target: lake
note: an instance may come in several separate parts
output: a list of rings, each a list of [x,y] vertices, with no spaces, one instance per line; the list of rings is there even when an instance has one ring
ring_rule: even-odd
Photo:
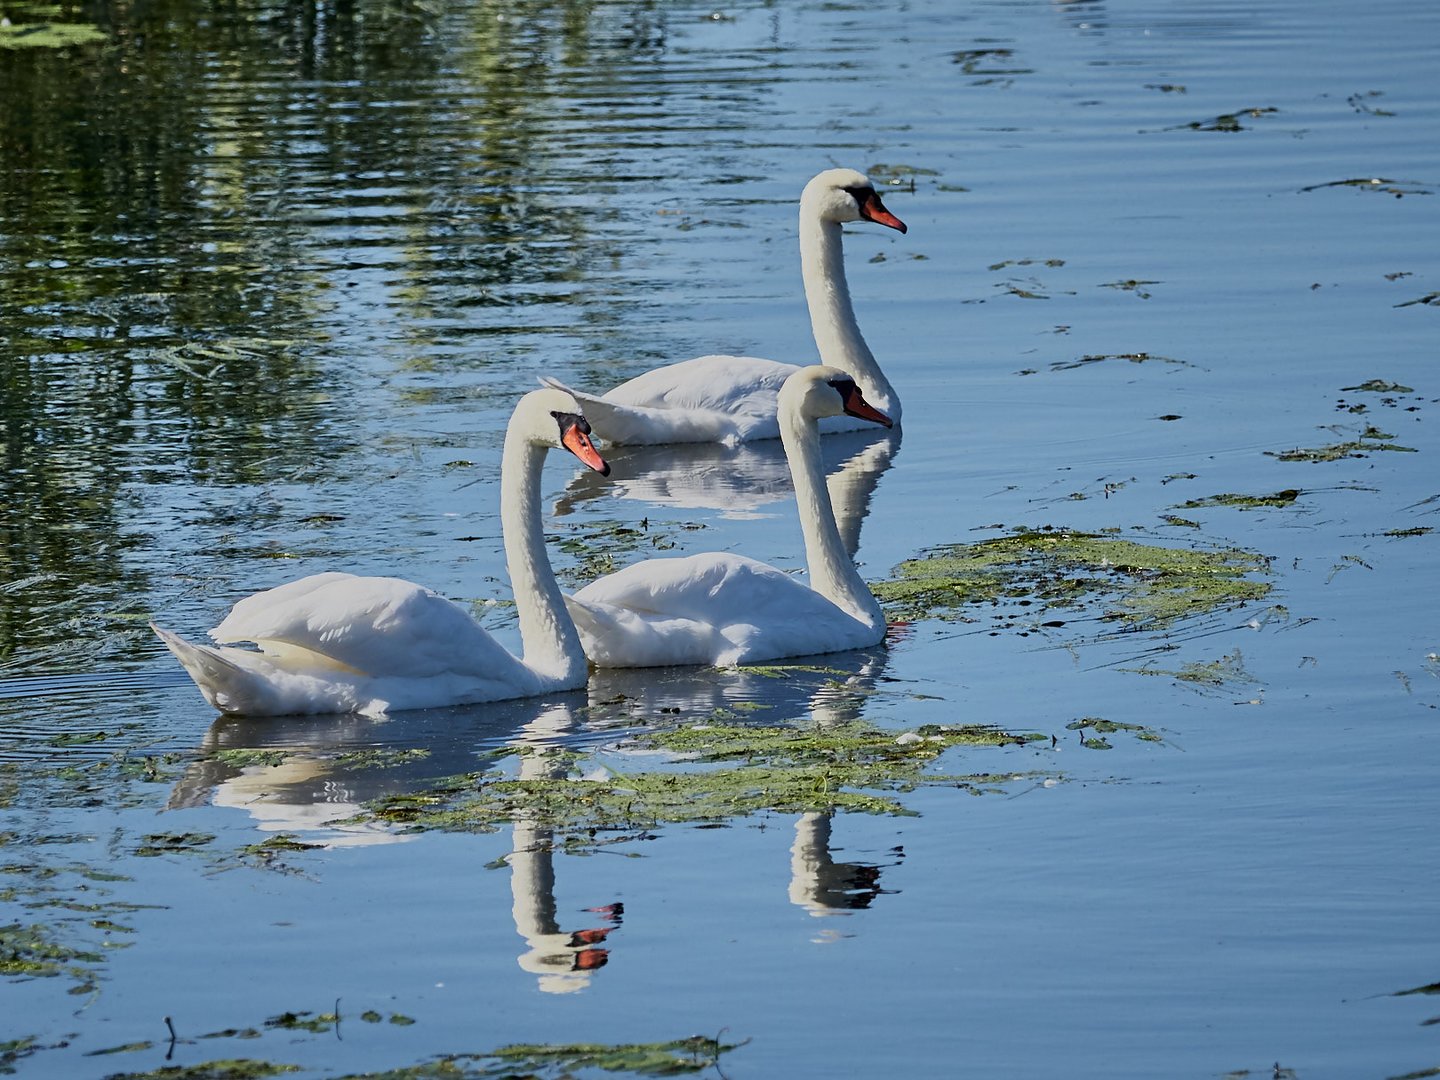
[[[39,1077],[663,1075],[1407,1078],[1440,1075],[1440,653],[1436,412],[1440,402],[1440,13],[1423,5],[1149,0],[656,3],[408,0],[38,5],[16,1],[0,34],[0,1070]],[[500,444],[513,403],[545,374],[597,392],[662,363],[714,351],[814,361],[797,260],[796,200],[811,175],[838,164],[866,171],[909,232],[846,226],[848,281],[866,338],[905,402],[903,430],[826,437],[831,481],[860,570],[888,602],[885,646],[758,668],[595,672],[584,690],[518,701],[370,717],[219,718],[148,628],[149,619],[197,638],[248,593],[323,570],[404,576],[469,606],[500,639],[518,649],[498,516]],[[638,558],[729,549],[803,572],[796,507],[777,443],[613,451],[609,481],[553,454],[543,480],[550,554],[567,589]]]

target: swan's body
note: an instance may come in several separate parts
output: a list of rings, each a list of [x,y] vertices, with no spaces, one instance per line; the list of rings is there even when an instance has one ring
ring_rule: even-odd
[[[751,357],[709,355],[651,370],[599,396],[573,392],[599,437],[614,444],[652,444],[694,442],[734,443],[780,436],[776,399],[784,380],[800,369],[797,365]],[[864,340],[854,314],[844,270],[841,224],[866,219],[905,232],[907,227],[886,209],[868,178],[852,169],[832,169],[815,176],[805,187],[800,202],[799,236],[805,293],[821,363],[849,373],[865,387],[871,404],[898,423],[901,413],[899,399]],[[853,430],[865,426],[862,420],[842,415],[822,422],[823,431]]]
[[[401,579],[334,573],[313,575],[243,599],[209,635],[219,644],[253,641],[261,651],[193,644],[176,634],[154,627],[211,704],[223,712],[253,715],[362,712],[369,713],[511,699],[583,686],[588,672],[584,653],[546,555],[541,520],[539,480],[547,449],[564,446],[597,472],[608,468],[588,440],[589,428],[568,394],[546,388],[522,397],[508,425],[502,462],[501,515],[508,567],[516,600],[524,657],[515,657],[456,604],[423,587]]]
[[[883,615],[843,546],[822,472],[818,421],[845,411],[855,417],[888,424],[889,419],[869,406],[847,374],[833,368],[810,366],[789,377],[779,395],[780,432],[792,471],[806,547],[811,585],[754,559],[728,553],[710,553],[683,558],[647,560],[599,579],[566,599],[589,659],[599,667],[641,667],[686,664],[727,665],[859,648],[881,642],[886,629]]]

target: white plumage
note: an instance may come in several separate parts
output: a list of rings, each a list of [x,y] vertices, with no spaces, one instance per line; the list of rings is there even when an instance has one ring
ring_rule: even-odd
[[[857,648],[878,643],[886,633],[884,617],[843,546],[822,472],[818,424],[820,418],[846,413],[859,419],[888,424],[888,419],[865,401],[851,377],[837,369],[814,365],[789,377],[779,395],[779,426],[793,477],[806,547],[810,584],[748,557],[725,553],[709,553],[684,558],[647,560],[597,580],[566,599],[589,660],[601,667],[640,667],[686,664],[726,665]]]
[[[651,444],[697,442],[733,443],[779,437],[776,397],[786,379],[800,369],[797,365],[745,356],[709,355],[651,370],[599,396],[576,391],[551,379],[550,384],[574,393],[599,437],[616,444]],[[805,292],[821,363],[850,373],[865,387],[871,403],[898,424],[901,403],[864,340],[853,312],[844,270],[841,224],[864,219],[906,232],[906,226],[885,208],[868,177],[852,169],[831,169],[817,175],[805,187],[800,200],[800,249]],[[844,415],[824,420],[822,431],[856,430],[865,423]]]
[[[420,585],[394,578],[331,573],[313,575],[242,599],[209,635],[221,646],[252,641],[261,651],[195,644],[156,626],[156,632],[184,666],[209,702],[223,712],[255,715],[344,712],[370,713],[510,699],[583,686],[587,676],[585,657],[546,554],[541,521],[539,483],[546,450],[564,446],[597,472],[609,470],[588,439],[589,428],[569,394],[544,388],[521,398],[508,425],[502,463],[501,514],[508,565],[516,600],[525,657],[515,657],[457,605]]]

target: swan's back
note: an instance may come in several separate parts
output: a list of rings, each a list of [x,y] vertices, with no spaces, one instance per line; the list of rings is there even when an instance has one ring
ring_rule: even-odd
[[[210,635],[217,643],[253,642],[278,659],[306,667],[304,653],[313,654],[332,665],[372,677],[431,678],[453,673],[471,676],[489,671],[501,676],[522,665],[461,607],[424,587],[400,579],[325,572],[241,599]]]
[[[706,553],[682,558],[646,560],[595,581],[566,600],[590,659],[601,667],[638,667],[683,664],[727,665],[856,648],[875,643],[882,634],[842,609],[798,579],[757,560],[729,553]]]
[[[603,397],[612,403],[647,407],[747,413],[752,412],[775,414],[775,396],[786,379],[798,369],[795,365],[760,358],[722,355],[708,355],[654,369],[609,390]]]

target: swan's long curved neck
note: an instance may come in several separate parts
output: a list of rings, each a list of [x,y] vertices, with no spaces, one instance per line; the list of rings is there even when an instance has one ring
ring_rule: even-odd
[[[812,588],[858,619],[872,626],[884,626],[884,617],[879,605],[861,577],[842,541],[823,473],[823,464],[818,424],[783,408],[780,415],[781,436],[792,474],[806,551],[808,571]]]
[[[821,363],[841,369],[855,377],[869,400],[898,423],[900,417],[900,404],[894,389],[880,368],[864,339],[855,316],[844,268],[841,224],[821,219],[802,204],[800,223],[801,264],[806,298]]]
[[[545,550],[539,481],[547,448],[532,443],[512,427],[507,433],[502,460],[501,517],[507,566],[515,598],[524,654],[524,663],[542,677],[567,680],[582,679],[587,666],[582,646]]]

